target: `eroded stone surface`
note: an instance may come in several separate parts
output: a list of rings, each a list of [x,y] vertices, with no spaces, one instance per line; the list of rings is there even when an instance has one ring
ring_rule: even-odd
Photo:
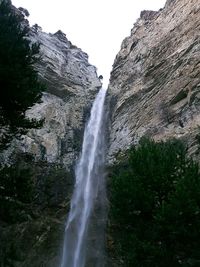
[[[101,82],[97,75],[95,67],[89,64],[87,54],[72,44],[60,30],[54,34],[49,34],[42,32],[40,27],[36,25],[32,28],[31,37],[33,42],[40,42],[40,60],[36,66],[40,79],[47,85],[47,91],[43,94],[42,102],[35,105],[26,112],[28,117],[45,120],[43,128],[31,130],[20,140],[14,140],[7,150],[0,155],[0,162],[15,167],[15,173],[19,175],[18,183],[23,172],[26,172],[27,183],[31,184],[32,193],[29,201],[24,203],[16,194],[12,197],[5,195],[2,199],[4,216],[0,218],[0,266],[27,267],[55,267],[60,265],[66,217],[70,207],[70,200],[74,183],[74,164],[80,152],[84,129],[94,98],[101,86]],[[11,191],[15,192],[15,185],[11,183]],[[13,7],[18,14],[20,11]],[[29,23],[25,20],[25,24]]]
[[[120,51],[116,57],[111,75],[109,89],[109,93],[112,99],[112,111],[109,155],[111,159],[117,151],[126,149],[132,144],[137,143],[140,138],[145,135],[152,137],[156,140],[164,140],[172,137],[181,138],[187,141],[189,148],[189,152],[194,155],[199,153],[199,143],[198,139],[200,120],[200,28],[200,0],[168,0],[164,8],[157,12],[147,11],[143,11],[131,31],[131,35],[123,41]]]
[[[28,134],[22,138],[24,140],[19,142],[15,140],[7,152],[3,155],[4,159],[8,159],[12,155],[13,149],[19,153],[20,151],[29,153],[34,155],[36,160],[45,160],[51,163],[53,162],[62,163],[68,167],[73,165],[80,151],[83,134],[84,126],[89,114],[91,106],[96,94],[101,86],[101,82],[97,75],[95,67],[89,64],[88,59],[88,55],[79,48],[75,46],[66,38],[65,34],[60,31],[54,34],[49,34],[42,32],[40,26],[33,26],[31,33],[31,41],[40,43],[40,54],[41,58],[39,62],[36,66],[40,79],[47,85],[47,92],[43,94],[42,102],[32,107],[26,114],[31,117],[45,120],[43,127],[37,130],[30,130]]]

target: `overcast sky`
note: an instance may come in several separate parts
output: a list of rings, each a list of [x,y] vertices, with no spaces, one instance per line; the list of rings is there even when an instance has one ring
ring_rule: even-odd
[[[99,75],[103,74],[105,84],[107,84],[114,59],[120,48],[123,39],[129,35],[134,23],[139,16],[142,10],[157,10],[163,7],[166,0],[103,0],[99,1],[95,0],[58,0],[54,1],[46,0],[12,0],[12,3],[17,7],[21,6],[29,10],[30,15],[29,20],[31,25],[36,23],[41,26],[44,31],[54,33],[59,29],[63,31],[71,42],[89,54],[89,62],[97,67]]]

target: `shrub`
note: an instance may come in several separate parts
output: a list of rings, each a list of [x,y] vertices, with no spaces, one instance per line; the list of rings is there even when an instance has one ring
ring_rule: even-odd
[[[200,266],[200,259],[199,252],[200,246],[199,242],[200,238],[200,178],[198,165],[186,157],[186,150],[183,144],[177,140],[157,143],[147,139],[142,139],[138,147],[133,147],[127,151],[118,164],[112,167],[110,174],[111,181],[110,188],[110,203],[111,201],[110,213],[112,225],[111,229],[116,244],[115,248],[120,255],[123,263],[122,266],[147,267],[192,266]]]
[[[25,166],[21,167],[19,163],[15,163],[17,164],[9,167],[3,167],[0,171],[0,208],[1,220],[3,220],[10,223],[14,222],[20,218],[25,211],[25,207],[30,204],[33,198],[34,188],[33,172],[30,167]]]

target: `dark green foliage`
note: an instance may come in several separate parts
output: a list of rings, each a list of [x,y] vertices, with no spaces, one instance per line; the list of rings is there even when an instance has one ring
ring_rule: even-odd
[[[50,163],[43,161],[35,162],[31,155],[24,153],[25,154],[16,155],[12,166],[8,166],[0,167],[0,222],[2,221],[11,224],[26,221],[32,219],[42,212],[49,209],[58,211],[62,206],[65,201],[69,203],[69,195],[70,195],[73,183],[73,177],[71,173],[67,172],[65,168],[62,165]]]
[[[25,165],[24,166],[20,164],[20,161],[17,161],[14,166],[7,167],[3,167],[0,171],[0,208],[1,220],[3,220],[11,223],[17,220],[21,220],[23,216],[24,210],[27,204],[30,204],[33,199],[34,187],[34,175],[33,170],[29,167]]]
[[[9,199],[17,200],[25,203],[29,203],[32,199],[32,195],[33,181],[31,178],[33,177],[33,173],[31,173],[31,169],[26,166],[22,167],[21,167],[18,162],[16,167],[16,165],[8,167],[4,167],[0,172],[0,183],[1,187],[0,189],[1,195],[0,193],[1,197],[5,197]]]
[[[25,25],[23,15],[19,14],[16,14],[16,10],[12,7],[11,2],[3,0],[0,6],[0,126],[2,129],[0,135],[0,144],[2,148],[11,140],[13,136],[19,136],[22,134],[26,133],[27,129],[40,127],[43,122],[26,118],[25,113],[29,107],[40,100],[43,89],[44,91],[44,86],[39,82],[36,70],[34,70],[33,64],[38,60],[39,44],[31,44],[30,40],[28,40],[29,32],[29,28]]]
[[[67,171],[63,165],[53,163],[49,163],[45,161],[35,161],[33,157],[29,154],[17,154],[11,158],[13,165],[9,167],[0,168],[0,267],[35,266],[35,267],[44,266],[57,266],[60,259],[60,246],[63,241],[64,221],[65,223],[66,213],[70,207],[70,199],[74,182],[73,181],[73,175]]]
[[[200,242],[200,178],[198,165],[191,160],[186,159],[186,150],[181,142],[177,141],[171,141],[158,143],[145,139],[143,139],[137,148],[131,148],[121,160],[121,161],[112,168],[111,173],[111,190],[110,195],[111,207],[110,212],[113,226],[111,227],[116,244],[115,250],[120,254],[123,262],[122,266],[139,267],[200,266]]]

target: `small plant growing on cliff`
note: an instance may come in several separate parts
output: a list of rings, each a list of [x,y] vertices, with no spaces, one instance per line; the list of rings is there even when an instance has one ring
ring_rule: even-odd
[[[186,150],[182,143],[178,141],[172,141],[157,143],[151,140],[143,139],[137,148],[133,147],[127,151],[123,160],[112,168],[111,175],[110,198],[111,204],[110,213],[112,224],[111,228],[115,242],[115,250],[123,263],[122,266],[150,267],[189,266],[200,266],[199,246],[200,234],[200,178],[198,165],[191,160],[186,158]]]
[[[31,41],[28,39],[29,33],[29,27],[25,26],[24,17],[14,9],[9,0],[3,0],[0,4],[0,124],[1,128],[0,137],[0,147],[3,148],[9,143],[13,136],[18,136],[25,133],[29,128],[36,128],[41,126],[41,121],[37,121],[33,119],[28,119],[25,115],[26,110],[40,100],[44,87],[38,80],[37,73],[33,66],[38,59],[39,45],[35,43],[31,45]]]

